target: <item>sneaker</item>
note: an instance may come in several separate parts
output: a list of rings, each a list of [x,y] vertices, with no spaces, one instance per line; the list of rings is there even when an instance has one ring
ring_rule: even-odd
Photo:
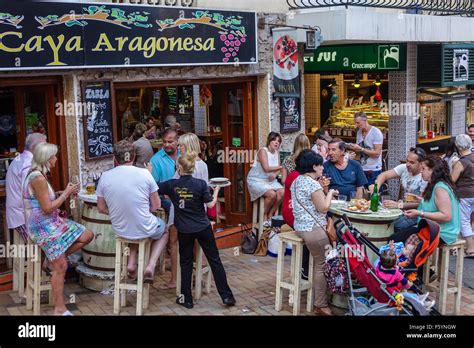
[[[267,228],[271,227],[271,220],[267,220],[263,222],[263,227]]]
[[[188,309],[192,309],[193,307],[193,302],[188,300],[189,301],[185,300],[183,301],[181,297],[179,297],[176,299],[176,303]]]
[[[235,298],[232,296],[228,297],[227,297],[223,299],[223,304],[227,306],[234,306],[236,302]]]

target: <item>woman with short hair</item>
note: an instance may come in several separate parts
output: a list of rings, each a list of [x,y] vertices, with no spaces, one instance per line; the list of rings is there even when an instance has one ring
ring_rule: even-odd
[[[22,191],[25,213],[27,230],[29,238],[43,250],[47,259],[43,265],[43,270],[47,272],[52,271],[51,282],[54,304],[54,315],[73,315],[65,306],[64,297],[64,283],[67,267],[67,256],[91,242],[94,236],[92,232],[76,222],[60,217],[59,208],[70,196],[79,192],[80,184],[69,183],[63,192],[56,198],[54,191],[47,179],[47,175],[56,164],[58,148],[55,144],[41,143],[35,147],[31,168],[25,180]]]
[[[457,192],[459,193],[461,214],[461,233],[466,242],[466,257],[474,258],[474,235],[471,223],[471,214],[474,213],[474,155],[471,151],[473,143],[470,137],[465,134],[461,134],[456,137],[456,146],[458,149],[460,157],[458,161],[453,165],[453,169],[451,175],[452,180],[456,183]]]
[[[314,259],[314,277],[313,275],[315,303],[314,304],[316,314],[323,315],[332,315],[330,307],[329,309],[326,295],[327,285],[324,275],[325,255],[327,248],[330,244],[326,231],[327,222],[326,215],[329,209],[332,198],[339,193],[335,190],[329,190],[327,195],[324,194],[323,189],[318,180],[322,176],[323,170],[323,158],[311,150],[303,150],[296,160],[297,169],[301,175],[296,178],[291,186],[291,192],[294,221],[294,228],[297,235],[304,239],[305,243]]]
[[[268,136],[266,146],[260,149],[257,153],[257,157],[252,165],[247,177],[247,184],[252,202],[263,196],[264,198],[264,221],[263,225],[268,228],[271,224],[271,219],[278,209],[282,201],[284,193],[283,186],[278,182],[277,177],[278,173],[283,169],[280,163],[280,155],[279,150],[282,142],[282,138],[280,134],[276,132],[270,132]]]

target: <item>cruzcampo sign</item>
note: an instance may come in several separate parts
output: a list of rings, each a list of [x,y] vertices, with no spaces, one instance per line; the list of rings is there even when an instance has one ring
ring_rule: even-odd
[[[349,73],[366,72],[380,72],[394,70],[405,70],[406,66],[406,44],[362,44],[359,45],[320,46],[318,49],[314,50],[314,54],[304,57],[304,68],[305,72],[345,72]]]
[[[189,8],[93,3],[32,2],[0,1],[0,70],[37,69],[98,67],[151,66],[227,65],[257,63],[256,12],[212,10]]]

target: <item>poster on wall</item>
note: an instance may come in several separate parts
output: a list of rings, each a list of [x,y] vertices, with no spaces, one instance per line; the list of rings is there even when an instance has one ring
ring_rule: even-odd
[[[273,29],[273,62],[275,97],[300,97],[300,86],[298,60],[298,48],[296,34],[297,33],[296,29]]]
[[[453,82],[464,81],[469,81],[469,49],[454,49],[453,52],[454,55],[453,60]]]
[[[290,97],[286,98],[280,98],[280,133],[290,133],[300,131],[301,124],[300,107],[299,102],[299,98]]]
[[[232,11],[191,8],[176,8],[168,6],[147,6],[126,4],[87,2],[78,1],[74,2],[31,2],[26,6],[21,6],[15,1],[1,1],[0,8],[0,70],[58,69],[92,67],[96,68],[134,66],[171,66],[256,64],[258,60],[256,25],[256,13],[248,11]]]

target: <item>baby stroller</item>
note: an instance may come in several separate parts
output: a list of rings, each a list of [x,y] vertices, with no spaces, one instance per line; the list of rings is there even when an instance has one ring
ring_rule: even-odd
[[[365,253],[366,246],[380,257],[379,249],[351,224],[345,214],[342,219],[336,220],[336,230],[338,241],[343,248],[347,267],[349,287],[349,315],[366,316],[372,315],[387,316],[397,316],[401,315],[416,316],[436,315],[440,314],[433,309],[434,302],[427,301],[428,294],[424,295],[416,285],[411,286],[410,291],[404,292],[402,296],[395,292],[391,294],[387,289],[387,285],[378,278],[372,265]],[[405,268],[406,272],[416,273],[417,268],[421,266],[436,248],[439,241],[439,225],[423,219],[418,226],[418,233],[422,243],[418,246],[413,263],[414,268]],[[362,287],[355,288],[353,277]]]

